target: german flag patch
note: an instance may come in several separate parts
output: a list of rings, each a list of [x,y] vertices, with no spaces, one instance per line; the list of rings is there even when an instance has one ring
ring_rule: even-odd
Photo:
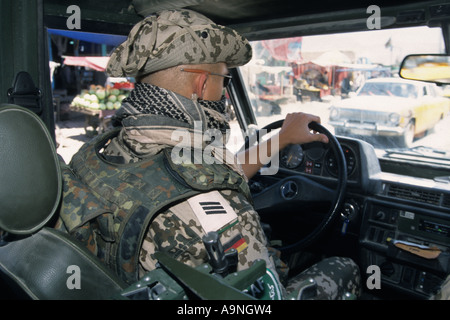
[[[244,250],[248,247],[248,244],[245,239],[241,234],[238,234],[238,235],[234,237],[223,245],[225,253],[231,249],[236,249],[238,253],[242,252]]]

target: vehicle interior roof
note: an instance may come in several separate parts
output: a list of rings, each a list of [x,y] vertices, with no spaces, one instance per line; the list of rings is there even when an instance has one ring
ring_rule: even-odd
[[[219,24],[227,25],[236,29],[251,40],[267,39],[281,36],[285,37],[328,33],[332,30],[336,32],[367,30],[367,20],[371,13],[366,10],[374,1],[337,1],[333,0],[311,1],[287,0],[228,0],[224,1],[214,0],[98,0],[94,2],[86,0],[81,0],[76,3],[81,8],[82,32],[110,33],[127,35],[132,26],[139,20],[153,12],[165,9],[176,8],[185,8],[194,10],[204,14]],[[379,0],[375,3],[381,10],[381,28],[403,27],[419,25],[437,25],[450,18],[450,4],[448,0],[417,1],[411,0]],[[65,29],[68,15],[67,7],[74,3],[70,0],[44,0],[44,24],[50,28]]]

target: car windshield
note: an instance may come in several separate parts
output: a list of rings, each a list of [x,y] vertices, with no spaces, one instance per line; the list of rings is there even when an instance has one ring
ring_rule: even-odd
[[[392,96],[404,98],[418,98],[418,88],[412,84],[404,84],[384,82],[370,83],[370,82],[364,84],[358,92],[357,95],[360,96]]]
[[[445,94],[445,89],[434,84],[417,81],[409,81],[398,77],[399,67],[404,57],[424,50],[428,53],[443,53],[445,46],[440,28],[417,27],[385,30],[369,30],[361,32],[285,38],[251,42],[253,50],[253,57],[250,63],[240,68],[240,72],[245,84],[248,96],[259,128],[280,119],[284,119],[288,113],[303,112],[315,114],[321,117],[321,122],[330,132],[340,136],[347,136],[361,139],[373,144],[375,148],[385,156],[392,153],[392,149],[400,150],[413,148],[419,146],[439,150],[440,157],[450,159],[450,134],[449,99]]]

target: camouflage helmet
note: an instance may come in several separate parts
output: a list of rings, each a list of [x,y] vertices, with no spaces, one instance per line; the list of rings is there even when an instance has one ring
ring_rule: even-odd
[[[230,28],[218,25],[204,16],[196,12],[184,9],[185,10],[165,10],[147,17],[135,25],[131,31],[126,41],[116,48],[110,58],[106,71],[110,76],[119,77],[127,76],[134,77],[141,76],[178,65],[189,64],[209,64],[223,62],[230,68],[244,65],[251,59],[252,53],[251,47],[246,39]]]

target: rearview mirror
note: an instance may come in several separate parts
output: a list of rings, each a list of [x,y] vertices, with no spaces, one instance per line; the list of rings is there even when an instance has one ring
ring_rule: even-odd
[[[406,79],[425,81],[440,84],[450,84],[450,56],[443,54],[426,54],[422,55],[410,55],[406,56],[401,64],[399,72],[400,77]]]

